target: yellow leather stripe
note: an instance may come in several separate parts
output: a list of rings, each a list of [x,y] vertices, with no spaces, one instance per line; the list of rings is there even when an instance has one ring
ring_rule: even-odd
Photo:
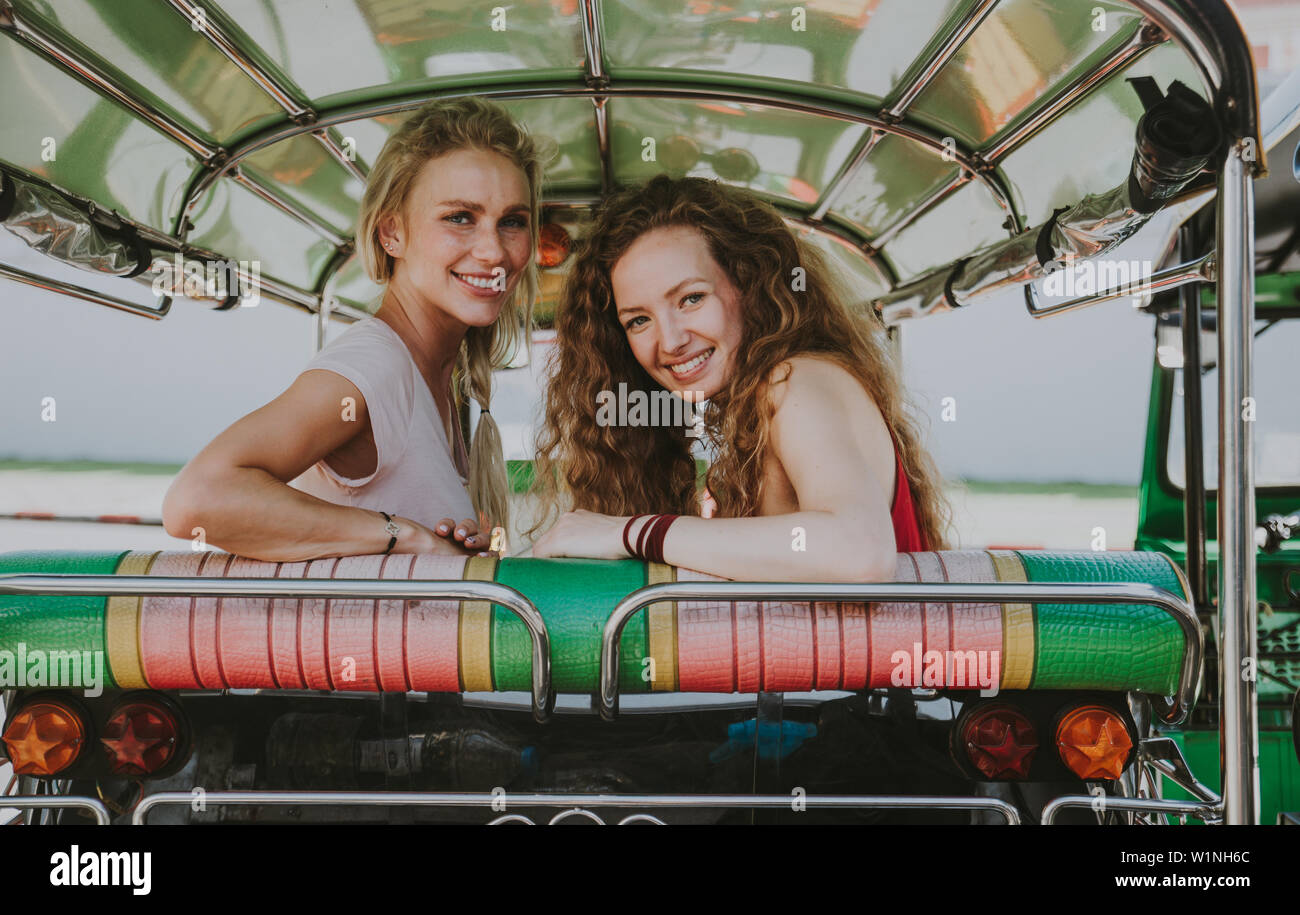
[[[461,686],[463,691],[490,691],[494,689],[492,666],[491,636],[493,615],[491,602],[486,601],[464,601],[461,605],[459,620],[459,659]],[[467,559],[462,580],[495,581],[498,559],[491,557],[475,557]]]
[[[1003,627],[1003,652],[1000,689],[1026,689],[1030,687],[1034,666],[1035,638],[1033,610],[1029,603],[1016,604],[1004,604],[1002,609]],[[1023,564],[1018,555],[1011,551],[991,550],[989,553],[993,561],[997,582],[1026,582],[1027,578]]]
[[[676,603],[664,601],[653,604],[647,608],[649,653],[652,659],[651,691],[676,691],[678,687]],[[676,567],[650,561],[647,568],[647,584],[652,585],[676,581]]]
[[[110,669],[117,686],[124,688],[148,688],[143,670],[139,637],[141,598],[137,596],[116,595],[108,597],[105,620],[105,641]],[[130,552],[119,562],[115,575],[147,575],[154,561],[161,551],[151,552]]]

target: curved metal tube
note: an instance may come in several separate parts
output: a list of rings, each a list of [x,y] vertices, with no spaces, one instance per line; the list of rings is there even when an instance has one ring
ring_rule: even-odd
[[[1127,583],[1102,586],[1084,583],[878,583],[846,584],[830,583],[676,582],[643,587],[622,599],[609,617],[603,630],[600,663],[600,691],[595,703],[602,718],[614,720],[618,708],[619,642],[623,629],[634,614],[655,602],[692,600],[734,602],[739,601],[838,601],[920,603],[927,602],[1028,603],[1142,603],[1159,607],[1175,619],[1183,630],[1185,646],[1177,694],[1162,717],[1174,725],[1184,720],[1195,703],[1203,653],[1202,633],[1193,609],[1172,593],[1145,583]]]
[[[594,87],[554,81],[542,84],[465,88],[442,91],[403,92],[386,101],[351,104],[320,110],[313,125],[283,124],[251,136],[228,151],[228,156],[211,168],[197,170],[175,219],[175,230],[179,234],[185,218],[214,182],[246,157],[273,144],[312,131],[357,120],[412,110],[432,98],[475,96],[496,99],[628,97],[666,98],[751,104],[823,116],[864,125],[917,142],[952,161],[988,188],[999,207],[1010,215],[1015,231],[1024,229],[1007,186],[998,174],[988,172],[969,150],[944,145],[943,138],[923,128],[902,123],[894,124],[856,106],[813,98],[794,92],[740,88],[712,89],[685,83],[675,84],[667,79],[658,81],[637,80],[610,86]]]
[[[488,601],[512,611],[528,628],[532,645],[532,707],[535,720],[546,721],[554,704],[551,682],[549,637],[543,617],[530,600],[513,588],[493,582],[458,580],[443,581],[342,579],[302,580],[54,574],[39,575],[9,574],[0,576],[0,595],[84,595],[262,597],[350,598],[357,599]]]
[[[1197,801],[1184,801],[1157,799],[1102,797],[1083,795],[1057,797],[1044,806],[1040,821],[1042,825],[1051,825],[1060,811],[1069,808],[1101,808],[1103,812],[1124,811],[1193,815],[1208,822],[1218,820],[1221,814],[1221,806],[1212,805]]]
[[[203,793],[200,802],[217,806],[259,805],[272,806],[423,806],[436,807],[481,806],[497,810],[504,800],[511,807],[561,807],[608,808],[645,807],[661,809],[724,808],[789,809],[796,800],[801,807],[828,809],[918,809],[991,810],[1000,814],[1009,825],[1020,825],[1019,814],[1013,806],[997,798],[957,796],[911,797],[895,795],[808,796],[772,795],[525,794],[385,792],[230,791]],[[191,792],[162,792],[144,797],[132,813],[132,825],[142,825],[153,807],[195,804],[199,799]]]
[[[110,815],[106,806],[99,800],[87,797],[73,796],[2,796],[0,800],[0,807],[20,809],[62,808],[87,810],[94,816],[97,825],[106,826],[110,825]]]

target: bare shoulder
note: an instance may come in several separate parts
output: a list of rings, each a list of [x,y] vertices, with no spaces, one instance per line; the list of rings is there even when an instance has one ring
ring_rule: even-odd
[[[879,409],[859,380],[837,361],[820,355],[800,354],[782,361],[769,376],[768,401],[775,412],[780,413],[785,407],[801,410],[817,407],[839,411],[848,411],[853,415],[861,415],[863,411],[880,416]]]

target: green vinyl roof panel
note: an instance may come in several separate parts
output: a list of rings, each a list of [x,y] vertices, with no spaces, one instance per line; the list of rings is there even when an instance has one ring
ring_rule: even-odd
[[[194,244],[233,259],[260,263],[260,271],[304,289],[312,289],[320,272],[335,250],[330,242],[236,183],[221,182],[194,215],[195,228],[189,238]]]
[[[258,120],[278,113],[280,108],[165,0],[57,0],[53,2],[11,0],[17,12],[112,73],[117,81],[134,89],[134,94],[167,113],[205,139],[214,142],[241,131]]]
[[[1001,0],[912,106],[911,114],[946,135],[951,135],[968,147],[979,147],[1067,77],[1076,67],[1092,65],[1101,59],[1100,51],[1126,39],[1136,28],[1141,18],[1131,6],[1109,0],[1080,4],[1049,0]]]
[[[870,238],[905,217],[919,201],[959,175],[960,169],[952,159],[945,160],[944,155],[907,138],[886,134],[874,146],[833,202],[832,213]]]
[[[613,70],[630,74],[658,69],[707,71],[720,75],[750,74],[772,79],[842,89],[880,100],[895,86],[926,44],[964,0],[809,0],[799,3],[758,0],[744,4],[666,0],[615,0],[602,4],[606,55]]]
[[[1088,194],[1111,189],[1126,179],[1132,162],[1137,123],[1145,110],[1132,86],[1125,81],[1111,81],[1077,104],[1051,128],[1038,132],[1005,158],[1004,167],[1028,224],[1041,224],[1057,207],[1073,205]],[[1192,90],[1204,94],[1189,60],[1176,48],[1162,44],[1127,68],[1124,77],[1155,76],[1162,91],[1168,91],[1169,84],[1179,79]],[[1089,157],[1078,156],[1079,137],[1088,137]],[[1045,163],[1070,162],[1070,169],[1044,168]]]
[[[159,229],[168,228],[180,193],[197,163],[184,149],[132,115],[127,109],[91,90],[16,41],[0,39],[0,82],[6,99],[0,131],[0,159],[128,217]]]
[[[558,69],[581,75],[583,44],[577,3],[528,0],[506,4],[465,2],[461,0],[339,0],[323,5],[320,0],[220,0],[218,5],[280,69],[312,98],[318,99],[369,87],[382,87],[481,74]]]
[[[671,99],[616,98],[610,101],[612,172],[619,183],[638,183],[662,172],[722,179],[808,209],[867,130],[863,125],[804,113],[733,102],[700,102]]]

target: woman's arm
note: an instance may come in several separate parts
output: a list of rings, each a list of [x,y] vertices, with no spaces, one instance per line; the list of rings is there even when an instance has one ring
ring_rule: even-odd
[[[336,556],[383,553],[390,539],[380,512],[337,505],[292,488],[287,483],[323,458],[369,429],[369,416],[364,398],[354,383],[331,371],[313,370],[302,373],[285,392],[268,404],[236,421],[194,457],[174,480],[165,497],[162,512],[165,529],[173,536],[189,540],[197,527],[208,544],[239,555],[267,561],[293,561]],[[463,555],[465,550],[409,519],[394,518],[402,530],[392,552],[445,552]],[[476,538],[466,537],[466,548],[483,549]],[[343,411],[344,398],[353,398],[356,411]]]
[[[820,360],[799,358],[785,381],[773,386],[774,413],[770,434],[771,454],[778,459],[797,496],[799,511],[783,515],[718,519],[683,517],[674,521],[664,541],[663,554],[668,563],[738,580],[857,582],[893,579],[897,555],[888,498],[893,484],[893,445],[880,412],[858,382],[841,368]],[[585,512],[573,512],[565,516],[533,547],[534,556],[558,555],[616,558],[627,557],[621,539],[626,519]],[[641,525],[642,520],[632,527],[633,543]]]

